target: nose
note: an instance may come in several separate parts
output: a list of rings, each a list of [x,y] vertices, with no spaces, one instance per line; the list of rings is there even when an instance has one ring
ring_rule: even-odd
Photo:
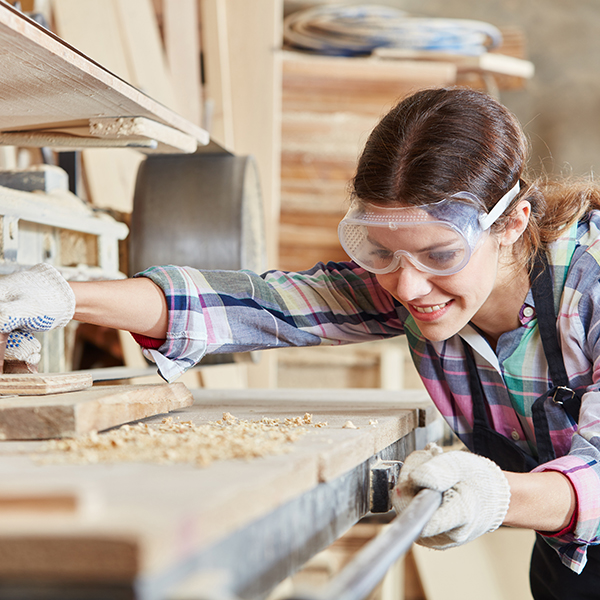
[[[395,278],[394,285],[395,296],[400,300],[409,302],[419,298],[424,297],[432,291],[432,287],[429,274],[419,270],[412,265],[408,260],[403,260],[400,267],[394,272],[389,274]]]

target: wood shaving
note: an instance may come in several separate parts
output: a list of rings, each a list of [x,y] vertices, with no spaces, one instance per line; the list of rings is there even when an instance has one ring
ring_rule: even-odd
[[[348,420],[343,424],[342,428],[349,429],[357,429],[359,428],[355,425],[354,425],[352,421]]]
[[[308,432],[310,427],[324,427],[326,423],[312,423],[312,415],[307,413],[302,417],[285,418],[283,422],[266,417],[253,421],[239,419],[229,413],[223,413],[222,420],[196,425],[190,421],[176,421],[171,417],[164,418],[159,424],[137,423],[99,434],[93,433],[74,439],[54,440],[47,443],[42,452],[32,458],[43,463],[85,463],[146,462],[163,464],[190,463],[204,468],[216,460],[242,459],[247,460],[291,451],[291,444]]]

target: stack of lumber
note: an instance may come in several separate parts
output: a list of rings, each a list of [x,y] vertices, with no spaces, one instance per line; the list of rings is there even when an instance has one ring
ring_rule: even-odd
[[[353,176],[357,159],[368,135],[379,119],[400,99],[421,88],[459,84],[494,92],[498,89],[516,89],[523,86],[526,78],[531,76],[533,66],[521,58],[526,54],[523,33],[514,28],[503,30],[504,43],[496,53],[478,61],[456,56],[449,58],[426,53],[403,55],[392,51],[368,58],[352,58],[310,55],[291,51],[283,52],[282,149],[280,240],[280,267],[287,270],[299,270],[309,268],[319,261],[348,259],[337,240],[336,226],[347,209],[348,184]]]
[[[51,5],[55,31],[63,39],[113,73],[172,110],[186,117],[192,123],[199,124],[201,117],[201,96],[197,7],[195,0],[163,0],[160,5],[165,40],[163,44],[152,0],[115,0],[109,3],[98,0],[52,0]],[[84,150],[83,157],[88,196],[94,205],[126,213],[131,212],[136,173],[144,155],[134,150],[114,149]]]
[[[357,158],[368,134],[383,114],[393,106],[397,100],[423,87],[454,84],[456,80],[456,66],[450,63],[419,63],[415,61],[383,61],[367,58],[324,57],[285,51],[283,57],[281,210],[280,221],[280,266],[287,270],[300,270],[311,267],[318,260],[345,260],[346,256],[337,241],[336,226],[346,209],[347,185],[353,175]]]

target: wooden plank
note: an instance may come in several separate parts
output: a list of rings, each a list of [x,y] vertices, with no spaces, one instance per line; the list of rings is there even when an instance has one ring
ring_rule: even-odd
[[[69,582],[79,577],[91,582],[132,581],[138,589],[156,591],[180,569],[187,574],[186,566],[211,545],[318,486],[320,481],[358,465],[366,452],[368,456],[412,430],[414,413],[428,400],[425,392],[389,392],[357,390],[294,390],[196,390],[197,403],[179,413],[181,420],[201,424],[220,418],[226,411],[241,419],[279,418],[301,416],[307,411],[313,413],[313,422],[328,421],[328,427],[312,429],[290,447],[289,453],[252,460],[219,461],[201,469],[187,464],[160,465],[135,463],[95,464],[40,464],[32,461],[31,454],[40,448],[40,442],[3,442],[0,446],[0,497],[27,497],[31,505],[39,495],[39,514],[30,511],[21,515],[15,510],[0,511],[0,559],[0,578],[31,577]],[[53,496],[66,498],[62,518],[43,518],[46,502]],[[306,512],[293,516],[291,525],[311,529],[312,505],[307,505]],[[83,502],[86,491],[96,502],[89,501],[87,511],[77,509],[68,514],[68,503]],[[65,564],[64,556],[71,556],[73,548],[83,548],[81,559]],[[123,561],[123,569],[110,568],[110,560]],[[342,428],[351,419],[360,429]],[[157,415],[146,422],[159,424],[163,417]],[[351,451],[351,445],[357,442],[361,452]],[[368,424],[372,418],[378,421],[377,427]],[[364,440],[373,444],[369,450]]]
[[[153,7],[152,0],[111,0],[114,4],[125,51],[125,56],[128,63],[132,84],[154,99],[175,111],[180,113],[180,104],[174,90],[168,69],[167,64]]]
[[[380,59],[395,60],[415,60],[445,62],[450,62],[456,65],[458,71],[481,71],[493,74],[500,74],[529,79],[533,77],[535,69],[533,64],[529,61],[514,57],[497,53],[488,52],[475,56],[443,52],[411,50],[395,48],[377,48],[372,55]]]
[[[228,12],[227,2],[223,0],[202,0],[200,5],[201,9],[203,60],[205,79],[205,91],[206,107],[205,122],[212,138],[224,147],[231,151],[235,148],[235,140],[233,118],[231,69],[230,65],[227,24]]]
[[[15,132],[0,134],[0,143],[33,146],[50,146],[54,148],[67,147],[72,149],[92,147],[110,147],[114,146],[135,147],[145,153],[193,153],[198,148],[197,140],[181,131],[144,117],[120,117],[110,118],[90,118],[88,126],[54,128],[47,130],[35,130],[31,132]]]
[[[113,2],[104,0],[52,0],[51,5],[54,18],[56,31],[73,46],[119,77],[135,86],[127,59],[119,24],[119,20]]]
[[[201,144],[207,144],[209,140],[207,132],[135,88],[20,13],[9,5],[1,4],[0,9],[0,40],[4,53],[4,58],[0,63],[0,80],[4,83],[0,88],[0,131],[28,130],[56,126],[85,124],[92,117],[140,116],[150,118],[180,130],[192,136]],[[38,68],[41,63],[45,69]]]
[[[200,125],[202,121],[202,106],[199,29],[198,22],[198,5],[197,0],[164,0],[162,4],[163,32],[165,50],[172,83],[179,101],[180,113],[192,122]]]
[[[191,393],[182,382],[173,384],[149,385],[101,386],[82,391],[36,397],[21,396],[12,398],[0,398],[0,439],[9,440],[40,439],[73,437],[94,431],[100,431],[125,423],[191,405],[193,401]]]
[[[104,235],[120,239],[125,239],[129,231],[126,225],[111,219],[99,218],[78,198],[68,193],[48,195],[22,191],[0,186],[0,214],[5,217],[10,216],[21,221],[87,233],[94,235]]]
[[[258,169],[264,209],[265,236],[268,268],[278,266],[278,228],[280,203],[281,103],[281,56],[279,50],[282,38],[283,0],[217,0],[212,10],[219,10],[218,27],[224,21],[226,30],[218,29],[222,55],[221,64],[221,81],[224,99],[230,104],[226,107],[231,119],[232,132],[230,148],[238,154],[254,156]],[[248,380],[251,387],[275,386],[277,353],[264,353],[259,363],[248,365]],[[203,44],[207,41],[207,37],[215,34],[217,29],[211,29],[202,12]],[[215,0],[202,0],[203,11],[214,4]],[[207,98],[210,88],[210,74],[207,63]],[[209,38],[208,50],[215,45],[214,39],[211,47]],[[222,116],[227,119],[227,111]],[[227,49],[221,46],[226,43]]]
[[[51,374],[35,373],[7,373],[0,375],[0,395],[20,395],[18,396],[56,394],[67,392],[82,390],[92,386],[92,379],[91,375],[79,373],[72,373]]]

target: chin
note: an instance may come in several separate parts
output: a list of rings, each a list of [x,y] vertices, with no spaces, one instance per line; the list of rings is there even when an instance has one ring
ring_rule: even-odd
[[[465,325],[461,323],[460,327],[453,327],[452,329],[446,328],[426,327],[422,327],[417,323],[420,331],[424,337],[428,340],[432,342],[442,342],[447,340],[451,338],[457,334]]]

